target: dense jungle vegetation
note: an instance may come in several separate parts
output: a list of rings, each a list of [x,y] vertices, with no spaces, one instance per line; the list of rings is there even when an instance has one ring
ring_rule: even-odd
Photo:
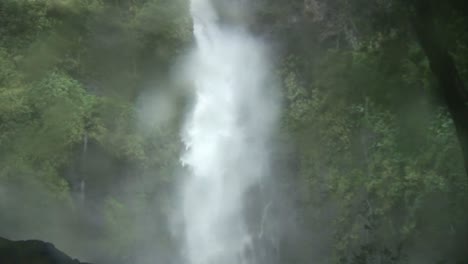
[[[270,199],[279,216],[271,215],[271,228],[281,226],[280,239],[271,242],[279,263],[301,264],[306,263],[466,263],[468,259],[468,95],[465,89],[468,81],[468,4],[462,0],[435,1],[409,0],[254,0],[246,2],[252,12],[245,18],[252,32],[270,44],[276,75],[284,96],[280,130],[275,137],[275,188],[282,194]],[[180,124],[188,104],[188,86],[180,62],[193,46],[192,25],[187,0],[0,0],[0,236],[15,239],[37,238],[53,242],[71,255],[99,263],[177,263],[176,241],[172,238],[168,216],[172,214],[172,191],[179,180]]]

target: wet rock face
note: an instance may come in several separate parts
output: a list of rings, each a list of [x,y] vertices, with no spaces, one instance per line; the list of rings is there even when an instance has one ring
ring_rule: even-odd
[[[57,249],[52,244],[36,240],[20,241],[11,241],[0,237],[0,263],[5,264],[89,264],[87,263],[83,263],[71,258]]]

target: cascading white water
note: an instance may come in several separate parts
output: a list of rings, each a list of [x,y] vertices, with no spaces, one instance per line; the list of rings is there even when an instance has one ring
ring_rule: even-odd
[[[189,173],[183,189],[183,199],[182,206],[185,230],[185,254],[187,262],[191,264],[240,264],[253,262],[246,255],[252,239],[245,222],[243,209],[245,193],[267,173],[268,165],[268,140],[276,119],[276,105],[273,86],[267,84],[269,71],[263,44],[252,37],[240,26],[223,26],[219,24],[217,15],[210,0],[191,0],[191,10],[194,23],[194,32],[197,45],[191,65],[195,90],[195,105],[187,120],[182,139],[187,149],[181,159]]]

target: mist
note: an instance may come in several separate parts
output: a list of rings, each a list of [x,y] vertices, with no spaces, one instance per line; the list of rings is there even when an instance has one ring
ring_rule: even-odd
[[[466,263],[468,204],[466,105],[464,91],[468,81],[466,7],[461,1],[410,1],[268,0],[137,0],[133,1],[67,0],[3,0],[0,9],[0,239],[48,241],[73,258],[95,264],[243,264],[322,263],[341,264]]]

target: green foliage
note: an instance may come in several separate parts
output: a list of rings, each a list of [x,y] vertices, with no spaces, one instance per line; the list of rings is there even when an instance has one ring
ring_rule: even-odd
[[[149,36],[159,42],[159,46],[176,43],[183,44],[191,40],[192,33],[191,30],[191,20],[188,14],[188,5],[186,1],[179,0],[175,1],[161,0],[149,1],[137,10],[133,25],[134,29],[137,30],[139,35],[148,37]],[[171,47],[173,50],[175,47]]]
[[[0,24],[2,25],[0,28],[0,34],[2,37],[0,41],[0,45],[15,51],[27,47],[37,36],[39,34],[50,28],[51,22],[46,15],[47,8],[46,1],[14,0],[8,0],[0,2]]]
[[[289,104],[282,122],[295,141],[300,159],[299,174],[308,188],[303,195],[313,210],[328,210],[324,206],[334,203],[339,209],[334,225],[335,235],[335,259],[351,259],[350,251],[357,255],[361,248],[380,246],[366,253],[370,259],[383,250],[398,248],[402,244],[417,240],[431,226],[434,237],[445,234],[445,226],[450,225],[459,230],[463,230],[466,213],[461,213],[467,200],[467,179],[464,173],[461,153],[452,122],[445,109],[439,107],[432,102],[432,98],[423,90],[411,92],[418,85],[428,88],[433,86],[426,60],[401,60],[402,67],[397,71],[388,71],[388,64],[382,65],[381,53],[366,48],[361,51],[345,51],[331,50],[317,62],[320,66],[309,72],[300,71],[291,57],[286,60],[283,72],[284,92]],[[434,204],[450,204],[450,210],[432,221],[420,217],[429,214],[437,214],[438,206],[430,207]],[[312,74],[314,81],[307,84],[301,82],[301,74]]]
[[[58,234],[66,229],[73,237],[77,236],[116,262],[137,263],[136,255],[157,246],[171,256],[175,255],[174,244],[163,220],[170,210],[171,191],[178,178],[180,144],[178,120],[149,125],[142,131],[136,99],[149,83],[166,84],[172,64],[192,41],[192,28],[188,0],[144,0],[124,1],[102,0],[2,0],[0,7],[0,211],[0,234],[67,241]],[[307,201],[298,213],[303,219],[312,210],[312,221],[305,223],[305,229],[324,222],[332,210],[333,254],[326,259],[347,263],[404,263],[404,253],[422,241],[438,247],[438,241],[450,241],[446,247],[457,247],[457,234],[465,232],[468,183],[451,117],[439,103],[428,61],[407,26],[406,13],[401,3],[393,1],[276,1],[251,1],[253,17],[244,17],[256,32],[268,32],[272,39],[284,40],[278,78],[282,80],[285,105],[282,121],[282,130],[293,144],[297,169],[287,176],[300,187],[301,201]],[[464,81],[468,82],[467,18],[459,11],[440,8],[449,15],[437,17],[437,26],[455,61]],[[54,232],[36,227],[63,224],[67,227]],[[98,220],[98,234],[81,232],[95,228]],[[38,226],[31,226],[29,219],[35,219]]]
[[[168,209],[168,187],[177,179],[173,173],[178,165],[179,143],[176,125],[168,123],[143,132],[138,129],[138,114],[134,100],[139,91],[147,88],[148,80],[154,81],[155,75],[167,75],[171,63],[191,41],[191,25],[187,1],[168,1],[158,0],[138,1],[54,0],[36,1],[30,0],[0,0],[0,210],[7,213],[0,217],[2,235],[40,238],[69,246],[72,251],[76,249],[63,234],[80,237],[79,243],[93,244],[117,259],[137,253],[135,244],[140,243],[146,231],[134,215],[145,215],[146,226],[156,218],[165,219],[161,212]],[[95,211],[94,203],[102,213],[105,227],[98,237],[81,230],[92,230],[95,226],[86,218]],[[160,243],[169,245],[169,236],[160,225],[149,244]],[[87,183],[86,193],[91,197],[86,207],[79,195],[80,181]],[[41,226],[55,226],[55,231],[31,225],[31,217]],[[122,182],[132,182],[123,186],[121,193],[112,191]],[[76,253],[89,257],[91,251]]]

